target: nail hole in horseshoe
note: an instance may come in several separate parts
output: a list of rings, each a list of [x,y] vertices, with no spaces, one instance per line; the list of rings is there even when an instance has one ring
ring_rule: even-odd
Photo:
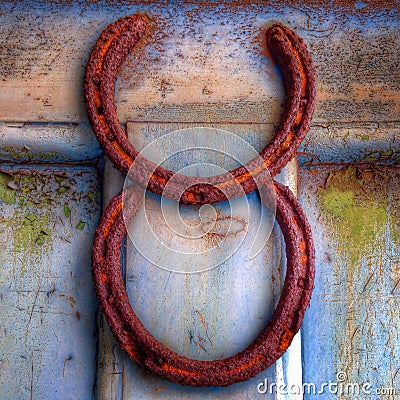
[[[297,133],[298,132],[300,128],[300,124],[297,124],[293,126],[292,131],[293,133]]]

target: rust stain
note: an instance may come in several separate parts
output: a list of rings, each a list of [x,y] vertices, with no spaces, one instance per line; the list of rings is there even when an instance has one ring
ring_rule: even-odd
[[[64,298],[66,298],[70,304],[72,308],[75,308],[76,302],[76,301],[72,296],[68,296],[64,294],[59,294],[59,297]]]
[[[102,273],[101,272],[100,277],[101,282],[105,284],[108,283],[108,274],[104,273]]]
[[[207,332],[208,328],[208,325],[204,318],[202,314],[199,310],[195,310],[195,312],[198,316],[200,320],[200,321],[206,330]]]
[[[194,312],[198,317],[201,323],[205,330],[205,334],[207,339],[212,347],[213,343],[210,337],[209,332],[209,326],[201,312],[198,310],[194,310]],[[190,333],[190,338],[196,346],[203,350],[207,353],[207,351],[204,347],[204,343],[207,341],[204,338],[199,335],[198,336],[198,342],[194,340],[194,338],[191,332]]]
[[[289,329],[287,329],[283,334],[280,341],[279,348],[282,351],[287,349],[291,342],[294,336],[294,332],[293,332]]]
[[[110,230],[116,218],[121,211],[122,209],[122,202],[121,202],[112,210],[110,218],[107,222],[107,225],[104,227],[103,234],[104,239],[107,239]]]
[[[238,237],[239,234],[246,231],[248,225],[248,221],[245,218],[237,216],[225,216],[221,215],[221,211],[218,209],[216,209],[216,216],[210,220],[202,223],[201,228],[204,233],[203,238],[205,242],[205,248],[207,249],[212,248],[219,245],[223,241],[231,237]],[[225,226],[224,222],[230,223]],[[232,227],[233,224],[239,225],[236,227],[234,226]],[[207,229],[212,226],[210,230]]]
[[[204,353],[208,353],[208,352],[204,346],[200,343],[200,337],[198,337],[199,339],[199,341],[197,341],[193,339],[193,343],[198,347],[198,353],[200,353],[202,351],[206,352]]]
[[[162,369],[169,372],[177,373],[183,375],[194,376],[198,375],[197,374],[191,371],[181,369],[165,363],[165,364],[162,365]]]
[[[66,376],[65,375],[66,364],[67,362],[72,360],[73,358],[73,357],[71,354],[70,356],[64,359],[63,367],[62,372],[62,377]]]
[[[129,355],[133,360],[137,360],[137,357],[136,352],[132,344],[127,344],[123,346]]]
[[[260,364],[265,361],[265,356],[261,355],[258,355],[249,361],[241,365],[240,367],[230,370],[228,371],[231,373],[239,372],[252,367],[256,365]]]

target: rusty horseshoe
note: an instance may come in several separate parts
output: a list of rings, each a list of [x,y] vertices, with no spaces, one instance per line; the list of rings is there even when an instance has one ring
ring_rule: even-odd
[[[126,229],[122,213],[122,192],[115,196],[110,202],[95,233],[92,259],[94,280],[99,301],[111,329],[118,342],[134,361],[161,377],[184,385],[197,386],[225,386],[251,378],[272,364],[284,353],[299,329],[311,297],[314,279],[314,247],[310,228],[305,215],[298,201],[287,187],[274,181],[277,202],[276,217],[283,234],[286,246],[287,270],[282,293],[277,306],[266,328],[257,339],[244,350],[231,357],[210,361],[200,361],[184,357],[172,351],[157,341],[143,325],[131,307],[122,276],[120,252]],[[123,204],[129,218],[134,218],[140,204],[140,190],[134,186],[130,188],[129,204]]]
[[[119,19],[110,25],[102,32],[93,49],[87,67],[84,85],[89,119],[100,143],[106,154],[118,169],[126,175],[135,161],[135,172],[132,178],[152,191],[188,204],[203,204],[217,202],[248,193],[256,189],[262,179],[262,174],[266,170],[273,176],[280,172],[284,165],[293,158],[308,130],[314,108],[316,91],[315,84],[315,75],[311,58],[303,41],[297,34],[281,24],[275,24],[266,31],[267,44],[275,62],[281,71],[286,95],[282,118],[273,138],[258,156],[246,164],[226,173],[203,179],[177,174],[172,171],[162,168],[141,156],[129,141],[118,119],[114,96],[115,84],[122,62],[138,42],[145,32],[146,24],[142,16],[133,15]],[[171,190],[164,192],[165,185],[174,176]]]
[[[181,175],[160,167],[143,157],[129,141],[118,119],[114,98],[115,84],[122,62],[144,34],[146,25],[144,18],[139,15],[132,15],[118,20],[107,27],[101,34],[92,51],[85,76],[85,91],[89,118],[98,139],[107,155],[119,170],[153,192],[189,204],[202,204],[222,201],[267,186],[262,177],[267,174],[275,176],[294,155],[308,131],[315,104],[315,75],[310,56],[303,41],[291,30],[280,24],[274,24],[266,32],[267,44],[274,61],[281,70],[286,95],[281,121],[273,138],[260,154],[245,165],[223,174],[203,178]],[[277,306],[268,324],[259,337],[244,350],[230,357],[209,361],[202,361],[186,358],[172,351],[155,339],[143,325],[131,307],[122,276],[120,252],[126,232],[123,211],[123,191],[114,197],[106,208],[95,234],[92,257],[93,275],[98,299],[110,327],[118,342],[134,361],[158,375],[171,381],[190,386],[225,386],[251,378],[275,362],[286,350],[300,327],[313,290],[315,270],[315,252],[310,226],[298,201],[287,187],[274,181],[270,189],[276,196],[276,218],[285,240],[287,267],[282,293]],[[124,212],[128,219],[134,219],[139,207],[141,190],[135,185],[127,189],[129,196],[124,198]],[[166,192],[167,182],[173,187]]]

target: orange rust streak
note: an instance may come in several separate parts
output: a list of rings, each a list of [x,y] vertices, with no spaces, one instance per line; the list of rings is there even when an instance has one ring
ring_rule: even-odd
[[[170,372],[182,374],[191,376],[195,376],[199,375],[193,372],[181,369],[165,363],[165,364],[162,365],[162,369],[168,372]]]
[[[265,356],[264,356],[260,354],[246,363],[242,364],[241,366],[234,369],[228,371],[230,375],[231,374],[243,371],[244,370],[252,367],[261,363],[265,360]],[[192,376],[197,376],[198,374],[191,371],[184,370],[173,366],[169,364],[162,364],[162,369],[168,372],[178,373],[181,374]]]
[[[299,55],[297,51],[293,51],[294,54],[298,62],[300,75],[301,77],[301,97],[305,97],[306,95],[306,86],[307,78],[305,73],[304,68]],[[292,44],[289,39],[289,41],[290,43],[293,50],[294,50]]]
[[[104,284],[108,283],[108,275],[104,273],[101,273],[100,276],[100,281]]]
[[[138,361],[138,360],[136,356],[136,352],[134,351],[134,347],[132,345],[128,344],[124,346],[130,357],[136,361]]]
[[[278,156],[285,152],[290,145],[293,139],[294,135],[295,134],[291,131],[290,131],[284,141],[279,148],[276,153]]]
[[[297,221],[295,216],[293,214],[292,219],[292,220],[297,229],[299,229],[299,225]]]
[[[216,185],[215,186],[219,189],[229,186],[234,183],[235,180],[237,183],[241,183],[246,181],[254,175],[255,175],[260,172],[264,169],[264,165],[268,167],[272,163],[270,159],[267,159],[262,163],[254,169],[252,171],[244,173],[243,174],[224,182],[222,182]]]
[[[261,363],[265,360],[265,356],[264,356],[260,354],[246,363],[242,364],[240,367],[230,370],[229,371],[230,374],[233,373],[239,372],[252,367]]]
[[[195,196],[191,193],[187,191],[186,194],[187,199],[189,202],[193,202],[195,200]]]
[[[155,174],[152,174],[150,179],[152,180],[156,180],[162,184],[164,185],[168,182],[167,181],[166,179]]]
[[[98,120],[102,126],[103,130],[104,130],[106,135],[111,132],[111,131],[103,115],[99,115],[98,111],[96,114],[96,116]],[[95,90],[93,97],[94,99],[95,104],[97,108],[101,107],[102,104],[100,95],[98,90]]]
[[[115,208],[113,209],[111,214],[107,221],[107,223],[104,228],[103,233],[103,239],[106,240],[109,234],[109,232],[116,218],[121,211],[122,209],[122,202],[119,202]]]
[[[130,19],[124,23],[113,35],[109,37],[105,44],[103,45],[100,53],[98,58],[98,62],[96,66],[96,73],[100,73],[101,71],[104,58],[111,44],[115,38],[119,36],[121,32],[125,29],[125,26],[131,21]]]
[[[297,124],[301,123],[303,116],[303,112],[301,111],[300,113],[300,110],[297,114],[293,125],[297,125]]]
[[[112,145],[114,149],[122,159],[123,159],[129,164],[133,163],[134,160],[123,150],[117,141],[113,141]],[[102,126],[106,136],[107,136],[108,133],[112,133],[106,121],[104,116],[100,115],[97,112],[97,118]],[[94,99],[97,107],[101,106],[101,101],[98,90],[96,91],[94,95]]]
[[[295,56],[298,62],[299,67],[299,71],[301,79],[301,89],[300,96],[301,98],[305,98],[307,94],[307,78],[302,61],[301,60],[299,54],[294,48],[290,40],[288,40]],[[297,114],[293,125],[299,124],[301,122],[303,115],[303,111],[299,110]]]
[[[306,264],[308,262],[308,258],[307,255],[303,255],[300,257],[300,261],[302,264]]]
[[[305,241],[301,241],[299,247],[302,252],[304,252],[306,248],[307,245]]]
[[[288,348],[294,336],[294,332],[293,332],[289,329],[287,329],[282,336],[281,339],[279,347],[279,350],[282,351]]]
[[[99,95],[99,90],[95,90],[94,93],[93,97],[95,102],[96,107],[98,108],[100,107],[102,103],[101,102],[100,93]]]
[[[134,159],[127,154],[122,148],[117,141],[114,141],[112,144],[115,150],[121,158],[123,158],[128,164],[132,164],[134,160]]]

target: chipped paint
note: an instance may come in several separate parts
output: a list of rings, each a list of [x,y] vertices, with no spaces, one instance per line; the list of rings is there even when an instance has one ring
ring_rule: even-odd
[[[147,42],[129,59],[121,76],[121,83],[116,93],[121,120],[132,119],[174,121],[214,120],[258,122],[269,121],[280,106],[281,86],[276,72],[263,53],[262,42],[257,40],[260,31],[271,21],[277,20],[297,29],[311,49],[318,73],[318,106],[315,117],[320,121],[391,120],[397,119],[399,102],[398,91],[399,38],[394,28],[398,22],[398,6],[391,2],[379,2],[372,13],[370,3],[360,11],[348,6],[344,8],[336,3],[324,6],[289,2],[271,2],[269,7],[265,2],[235,2],[222,4],[211,2],[105,2],[74,2],[67,5],[62,2],[53,2],[39,5],[35,2],[4,3],[4,12],[0,15],[3,37],[9,39],[0,53],[2,76],[0,99],[3,121],[56,121],[79,122],[86,121],[86,112],[81,97],[81,85],[88,54],[99,33],[110,22],[124,15],[140,12],[148,15],[157,27],[154,32],[149,28]]]
[[[34,265],[41,262],[42,255],[52,250],[52,226],[49,217],[51,209],[51,205],[49,193],[44,193],[42,189],[47,182],[44,178],[39,175],[30,175],[18,173],[12,175],[14,201],[10,204],[17,203],[12,219],[8,220],[8,226],[12,231],[12,246],[13,252],[18,253],[17,261],[15,265],[15,271],[19,271],[17,276],[23,277],[26,273],[29,266]]]
[[[316,124],[311,127],[306,140],[300,148],[299,156],[299,163],[303,166],[309,166],[334,165],[354,163],[365,163],[396,164],[400,162],[400,125],[396,122],[332,122],[325,124]],[[366,138],[368,135],[368,140],[361,140]]]
[[[100,156],[102,153],[98,143],[94,138],[94,134],[89,124],[76,124],[60,123],[46,124],[32,123],[24,121],[23,123],[7,122],[0,122],[0,157],[3,161],[23,163],[32,162],[46,163],[49,162],[67,162],[71,163],[78,162],[84,162],[95,159]]]
[[[42,254],[52,250],[51,233],[52,233],[48,217],[48,211],[44,210],[44,214],[40,215],[34,213],[25,215],[21,214],[13,219],[13,232],[12,236],[13,244],[13,251],[19,254],[18,260],[15,266],[19,273],[19,277],[23,277],[27,273],[27,268],[41,262]]]
[[[40,166],[19,167],[2,164],[2,175],[11,185],[15,201],[4,202],[0,199],[0,239],[1,243],[0,296],[1,343],[0,354],[0,398],[58,398],[60,388],[73,397],[91,398],[95,367],[95,342],[92,335],[95,330],[94,311],[94,292],[91,286],[90,255],[93,231],[98,221],[99,203],[97,198],[87,202],[87,191],[98,191],[95,168]],[[64,208],[64,204],[69,204],[74,213],[67,217]],[[83,220],[87,222],[83,231],[76,230],[75,226]],[[57,189],[64,184],[71,188],[67,192],[60,194]]]
[[[10,205],[15,203],[16,199],[15,193],[15,189],[10,185],[13,181],[13,177],[7,173],[3,172],[0,171],[0,200],[6,204]]]
[[[47,161],[53,159],[57,156],[55,152],[39,152],[36,154],[29,149],[31,148],[25,147],[19,149],[14,147],[8,146],[1,146],[0,150],[0,154],[4,156],[5,155],[13,159],[17,160],[32,161],[33,159],[38,160],[42,160]]]
[[[376,150],[367,152],[361,159],[362,161],[371,163],[374,162],[380,162],[378,163],[386,162],[399,163],[400,161],[400,150],[396,149],[395,151],[391,148],[390,148],[387,150]]]

